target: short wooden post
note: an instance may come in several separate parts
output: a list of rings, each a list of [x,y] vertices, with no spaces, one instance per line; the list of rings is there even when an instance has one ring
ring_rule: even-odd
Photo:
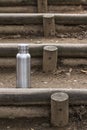
[[[47,1],[49,0],[37,0],[38,12],[39,13],[47,13]]]
[[[54,93],[51,97],[51,122],[53,126],[62,127],[66,126],[68,124],[69,116],[69,97],[66,93],[62,93],[61,92],[57,93]]]
[[[57,60],[58,54],[58,50],[56,46],[45,46],[43,49],[43,71],[46,72],[52,72],[56,70],[57,68]]]
[[[50,14],[45,14],[43,17],[43,24],[44,36],[46,37],[55,36],[55,20],[54,15]]]

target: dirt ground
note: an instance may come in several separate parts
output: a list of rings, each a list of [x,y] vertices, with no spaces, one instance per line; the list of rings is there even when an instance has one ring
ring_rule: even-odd
[[[69,67],[63,66],[59,66],[57,71],[53,73],[50,74],[50,73],[47,74],[43,72],[41,67],[32,68],[31,73],[31,87],[34,88],[38,88],[42,87],[43,88],[52,87],[57,88],[55,87],[62,88],[87,88],[87,67],[82,65],[83,66],[67,66]],[[16,70],[15,66],[13,67],[7,67],[1,66],[0,69],[0,87],[16,87]]]
[[[53,5],[55,6],[51,5],[47,7],[49,8],[48,9],[47,12],[50,13],[87,13],[87,5],[83,5],[85,6],[81,5],[77,5],[79,6],[73,5]],[[38,11],[37,6],[12,6],[14,7],[8,6],[2,6],[4,7],[0,6],[0,13],[38,13]]]
[[[11,119],[13,120],[9,119],[9,120],[4,119],[2,120],[1,118],[0,122],[0,126],[1,130],[66,130],[62,128],[59,128],[59,129],[55,127],[51,127],[48,121],[48,119],[44,119],[40,118],[41,119],[13,119],[15,120]],[[72,129],[68,127],[67,130],[77,130],[77,127],[75,125],[75,121],[72,125]],[[81,126],[79,121],[78,124],[79,125]],[[79,126],[78,128],[80,128]],[[84,130],[86,130],[85,128]]]
[[[63,44],[61,43],[68,44],[66,43],[71,44],[71,43],[75,44],[79,44],[77,43],[82,44],[86,44],[87,42],[87,38],[83,38],[82,40],[77,38],[76,36],[76,38],[74,37],[71,38],[70,36],[69,39],[67,35],[67,37],[62,37],[62,34],[60,38],[55,37],[57,38],[51,38],[37,37],[38,38],[34,37],[22,38],[16,38],[18,37],[15,38],[11,37],[13,38],[9,37],[11,38],[6,37],[2,38],[4,37],[0,38],[0,44],[4,43],[3,44],[9,43],[7,44],[15,44],[20,43],[18,44],[22,43],[26,43],[31,44],[33,43],[36,44],[40,44],[45,43],[43,44],[48,43],[52,44],[55,43],[59,43]]]
[[[52,127],[49,122],[51,122],[47,119],[45,118],[42,118],[38,119],[2,119],[4,120],[0,119],[0,129],[3,130],[87,130],[87,121],[85,120],[81,121],[77,121],[77,122],[76,124],[76,120],[72,122],[71,120],[69,124],[67,127],[63,128]]]
[[[17,119],[13,118],[5,119],[0,119],[0,130],[87,130],[87,107],[83,106],[78,106],[80,107],[71,107],[70,110],[70,119],[68,125],[65,127],[59,128],[55,127],[54,128],[50,122],[50,119],[48,118],[29,118],[31,119],[25,118],[21,118]]]

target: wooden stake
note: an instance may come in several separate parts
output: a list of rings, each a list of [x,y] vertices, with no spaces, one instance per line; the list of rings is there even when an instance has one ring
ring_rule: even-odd
[[[38,13],[47,13],[47,1],[49,0],[37,0],[38,9]]]
[[[38,117],[36,118],[41,117],[49,117],[49,107],[45,107],[35,106],[27,106],[29,107],[23,106],[0,106],[0,118],[33,118]]]
[[[46,72],[52,72],[56,70],[57,68],[57,47],[55,46],[45,46],[43,50],[43,71]]]
[[[69,109],[68,111],[69,107],[68,109],[69,103],[69,98],[67,94],[65,93],[63,93],[59,92],[61,93],[54,93],[51,97],[51,122],[54,126],[61,127],[66,126],[68,124],[69,114]]]
[[[51,36],[55,36],[55,22],[54,15],[49,14],[51,15],[49,15],[47,14],[43,16],[43,24],[44,36],[47,37]]]

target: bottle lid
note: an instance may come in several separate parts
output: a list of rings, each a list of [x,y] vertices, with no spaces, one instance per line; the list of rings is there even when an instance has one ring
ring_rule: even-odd
[[[23,51],[27,51],[29,49],[29,45],[27,44],[19,44],[18,47],[19,50],[23,52]]]

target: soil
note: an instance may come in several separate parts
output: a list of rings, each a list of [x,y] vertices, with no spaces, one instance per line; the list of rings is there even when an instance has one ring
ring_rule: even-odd
[[[8,120],[4,119],[2,119],[4,120],[0,119],[0,126],[1,130],[87,130],[87,121],[84,119],[83,121],[79,121],[73,120],[75,121],[70,121],[69,125],[67,127],[63,128],[52,127],[49,122],[49,120],[45,118],[45,119],[43,118],[39,118],[41,119],[6,119]]]
[[[0,119],[0,129],[3,130],[86,130],[87,128],[87,107],[85,106],[73,107],[73,105],[70,109],[70,118],[69,122],[67,126],[61,128],[53,127],[51,123],[50,122],[49,118],[28,118],[30,119],[26,118],[19,118],[15,119],[15,118],[4,119]]]
[[[32,68],[31,73],[31,82],[32,88],[42,88],[40,87],[44,88],[51,87],[57,88],[55,87],[60,88],[79,88],[84,89],[82,88],[87,88],[87,66],[67,66],[69,67],[63,66],[59,66],[57,71],[53,73],[50,74],[50,73],[47,74],[42,71],[41,67],[39,68],[40,67],[34,68]],[[16,68],[11,66],[12,67],[0,66],[0,87],[16,87]]]
[[[85,6],[80,6],[82,5],[77,6],[71,5],[61,5],[59,6],[49,6],[48,11],[48,12],[53,13],[86,13],[87,11],[87,7]]]
[[[63,44],[61,43],[65,44],[69,43],[67,44],[73,44],[71,43],[76,44],[86,44],[87,42],[87,38],[86,37],[82,39],[83,40],[76,38],[78,37],[74,38],[76,37],[69,38],[71,37],[67,38],[69,37],[61,37],[65,35],[62,34],[60,38],[58,37],[54,38],[50,38],[49,36],[49,38],[39,37],[36,38],[34,35],[34,37],[22,38],[17,38],[17,35],[14,39],[12,35],[12,37],[8,37],[4,36],[6,37],[1,37],[0,40],[0,44],[4,43],[3,44],[9,43],[7,44],[12,44],[25,43],[32,44],[32,43],[36,44],[40,44],[45,43],[43,44],[47,43],[54,44],[52,43],[57,43],[61,44],[59,43]]]
[[[73,5],[56,5],[58,6],[54,5],[55,6],[51,5],[49,6],[48,7],[48,11],[46,12],[51,13],[87,13],[87,5],[82,6],[84,5],[77,5],[79,6]],[[14,7],[9,6],[5,6],[1,7],[0,5],[0,13],[38,13],[37,6],[15,6],[17,7],[13,6]]]

